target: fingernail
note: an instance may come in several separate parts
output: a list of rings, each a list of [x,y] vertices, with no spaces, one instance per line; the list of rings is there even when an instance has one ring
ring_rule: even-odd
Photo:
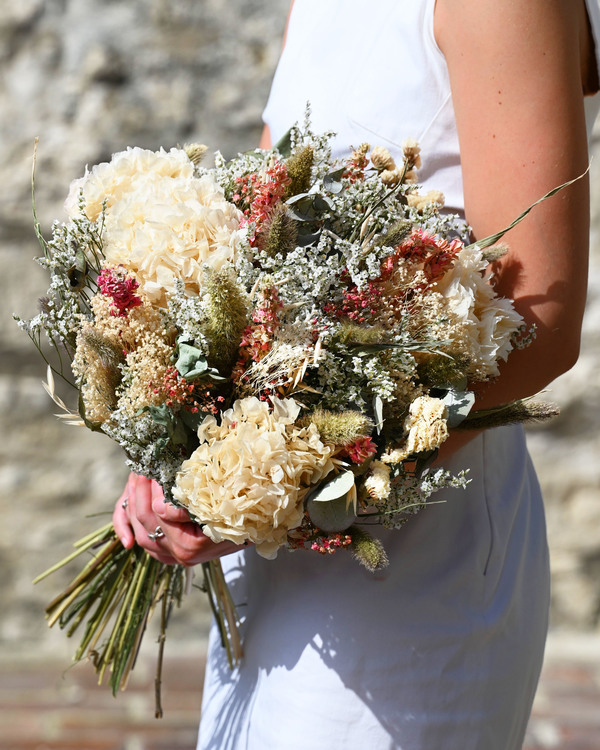
[[[165,501],[161,498],[157,498],[153,500],[152,507],[153,511],[158,515],[164,515],[165,511]]]

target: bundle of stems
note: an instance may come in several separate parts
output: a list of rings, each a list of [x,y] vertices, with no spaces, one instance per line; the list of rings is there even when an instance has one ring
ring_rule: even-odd
[[[50,627],[58,623],[70,638],[84,622],[85,630],[73,658],[77,662],[87,658],[92,662],[101,685],[108,672],[113,695],[124,689],[137,658],[147,624],[156,607],[160,603],[160,627],[155,689],[155,717],[160,718],[163,714],[161,699],[162,667],[167,626],[174,605],[180,605],[186,585],[186,568],[179,565],[166,565],[156,560],[138,545],[126,550],[116,536],[113,526],[109,523],[75,543],[75,551],[36,578],[37,583],[83,554],[92,553],[91,558],[63,592],[46,606],[46,616]],[[204,564],[205,584],[231,666],[241,658],[241,645],[237,628],[238,620],[219,560]]]

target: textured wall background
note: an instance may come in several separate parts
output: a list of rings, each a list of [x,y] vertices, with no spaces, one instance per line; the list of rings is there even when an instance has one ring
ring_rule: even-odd
[[[76,0],[0,0],[0,435],[0,568],[0,648],[41,647],[65,648],[62,637],[45,631],[42,606],[57,588],[58,579],[34,588],[29,584],[34,575],[69,550],[71,542],[100,523],[85,515],[109,510],[126,477],[119,453],[103,437],[60,425],[40,384],[45,370],[32,347],[10,318],[13,311],[28,317],[35,312],[35,299],[46,291],[44,275],[30,260],[38,251],[32,228],[30,201],[31,160],[35,135],[40,137],[37,180],[38,213],[45,232],[60,212],[70,181],[83,173],[85,165],[105,160],[129,144],[154,148],[198,140],[229,155],[256,145],[261,130],[260,117],[278,55],[288,0]],[[600,619],[600,439],[598,432],[600,421],[600,255],[597,237],[600,213],[595,207],[590,297],[582,359],[575,369],[553,386],[551,397],[562,404],[563,414],[552,426],[531,433],[531,447],[546,494],[554,574],[554,625],[597,629]],[[204,631],[207,616],[199,594],[178,618],[171,632],[183,639]],[[594,207],[600,198],[600,163],[593,164]],[[594,151],[600,151],[600,138],[595,138]]]

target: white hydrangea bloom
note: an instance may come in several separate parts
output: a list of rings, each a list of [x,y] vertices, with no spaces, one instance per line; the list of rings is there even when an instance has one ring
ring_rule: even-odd
[[[207,416],[198,430],[200,445],[188,460],[183,463],[172,495],[203,525],[204,532],[215,542],[228,540],[240,545],[247,541],[255,543],[259,554],[270,559],[275,557],[279,547],[286,543],[288,531],[298,526],[302,520],[304,497],[312,486],[323,479],[334,467],[331,457],[331,448],[323,444],[314,424],[302,429],[294,425],[301,407],[292,399],[273,399],[273,408],[253,396],[235,402],[232,408],[223,413],[220,425],[213,416]]]
[[[523,319],[515,309],[511,300],[497,297],[492,286],[483,274],[488,265],[477,245],[463,247],[459,252],[453,266],[435,286],[435,290],[443,295],[454,327],[467,346],[470,358],[478,375],[482,378],[499,375],[498,360],[505,360],[512,349],[512,338],[523,323]]]
[[[174,293],[176,280],[183,280],[186,292],[199,293],[203,264],[217,271],[227,262],[234,262],[246,230],[240,230],[241,212],[225,199],[223,191],[211,174],[194,177],[193,165],[183,150],[178,149],[151,151],[135,147],[115,154],[110,162],[97,165],[82,178],[72,184],[65,208],[72,219],[78,215],[80,194],[82,194],[85,213],[92,220],[99,219],[106,200],[106,213],[103,237],[103,250],[107,264],[123,266],[135,275],[145,296],[156,305],[165,307],[169,296]]]

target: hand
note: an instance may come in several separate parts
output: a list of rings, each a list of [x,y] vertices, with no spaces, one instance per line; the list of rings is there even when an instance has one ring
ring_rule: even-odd
[[[125,548],[130,549],[136,543],[142,547],[154,558],[165,564],[179,564],[190,566],[238,551],[240,547],[231,542],[215,543],[203,533],[199,525],[192,520],[186,511],[165,502],[162,489],[158,483],[145,477],[131,473],[123,492],[116,504],[113,516],[113,524],[116,532]],[[159,526],[164,534],[153,539],[148,535],[153,533]]]

